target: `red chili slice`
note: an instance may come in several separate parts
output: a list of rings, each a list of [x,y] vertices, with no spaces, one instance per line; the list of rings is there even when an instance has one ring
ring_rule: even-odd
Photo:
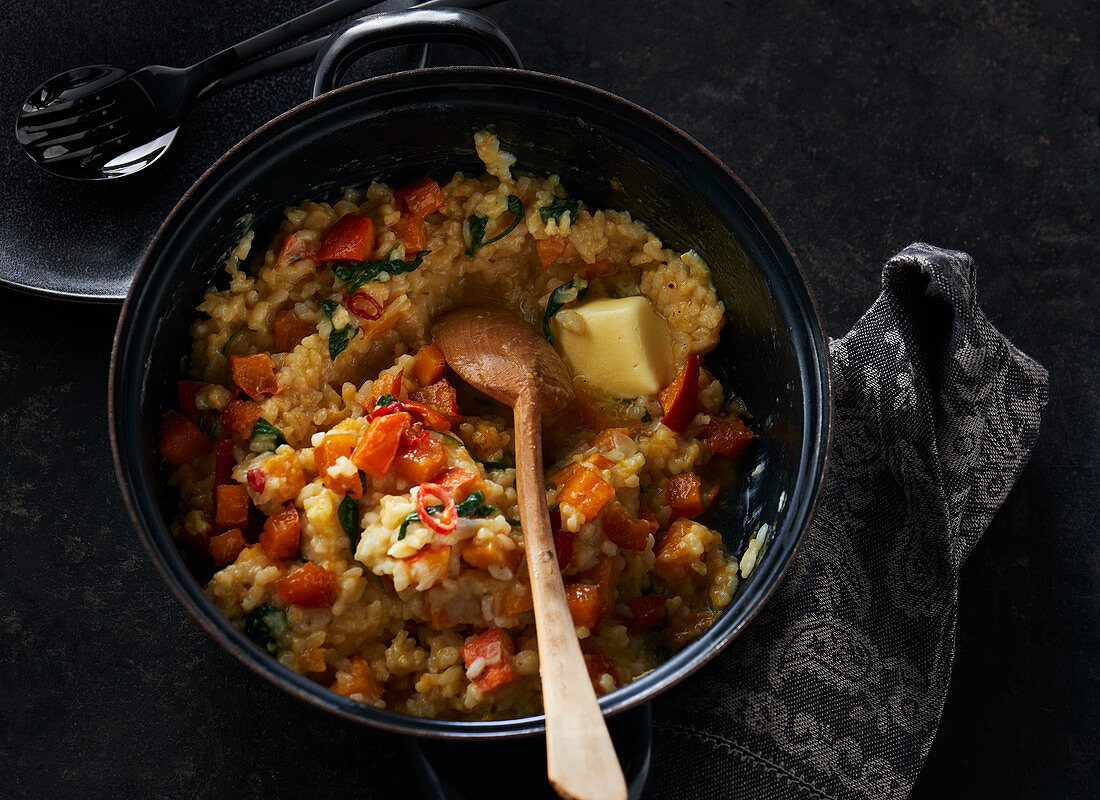
[[[369,320],[376,320],[382,315],[383,311],[382,305],[370,295],[364,292],[357,292],[346,296],[346,302],[348,310],[356,316],[362,319]]]
[[[380,406],[371,411],[369,416],[372,420],[380,417],[399,412],[403,410],[403,404],[399,401]]]
[[[418,491],[416,504],[418,515],[422,523],[441,535],[447,535],[456,529],[458,515],[454,500],[450,492],[437,484],[423,483]],[[427,501],[430,497],[434,497],[443,503],[444,507],[438,519],[429,514]]]
[[[266,476],[264,472],[261,468],[252,468],[247,473],[247,480],[250,487],[258,493],[262,493],[266,486]]]

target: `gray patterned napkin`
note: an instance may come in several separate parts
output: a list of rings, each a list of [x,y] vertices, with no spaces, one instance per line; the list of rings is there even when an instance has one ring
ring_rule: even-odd
[[[820,510],[783,584],[759,615],[711,666],[655,703],[654,798],[829,798],[858,800],[906,797],[914,784],[938,725],[950,676],[955,643],[958,571],[1029,459],[1047,397],[1047,372],[995,330],[977,305],[974,266],[967,254],[915,243],[891,259],[883,269],[883,293],[847,336],[831,342],[836,402],[832,459]]]

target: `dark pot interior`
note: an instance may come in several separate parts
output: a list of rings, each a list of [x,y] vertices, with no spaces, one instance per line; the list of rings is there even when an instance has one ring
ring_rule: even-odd
[[[739,181],[701,147],[656,117],[611,95],[569,81],[522,71],[485,68],[449,68],[399,74],[356,84],[311,101],[266,125],[223,157],[184,197],[156,236],[139,271],[119,324],[112,367],[111,422],[117,469],[133,518],[159,568],[189,611],[217,639],[246,664],[299,697],[342,716],[403,732],[440,736],[497,736],[538,732],[542,718],[477,723],[424,720],[370,708],[335,695],[274,662],[241,635],[209,604],[173,546],[167,526],[176,506],[155,449],[161,412],[173,404],[181,357],[189,350],[187,331],[206,285],[223,280],[222,259],[250,226],[264,244],[279,224],[282,209],[306,199],[335,199],[343,186],[378,179],[394,185],[428,174],[446,180],[456,169],[481,174],[471,141],[475,130],[491,129],[517,158],[517,170],[559,174],[567,191],[594,207],[630,210],[676,251],[694,248],[710,266],[728,317],[719,347],[706,358],[707,366],[748,403],[761,442],[752,456],[766,467],[754,479],[747,468],[741,486],[728,488],[708,522],[721,531],[730,549],[740,552],[757,524],[767,522],[775,530],[764,557],[715,626],[660,668],[600,701],[608,713],[630,707],[684,677],[732,638],[764,602],[782,576],[811,517],[825,469],[831,412],[827,351],[813,303],[797,263],[771,219]]]

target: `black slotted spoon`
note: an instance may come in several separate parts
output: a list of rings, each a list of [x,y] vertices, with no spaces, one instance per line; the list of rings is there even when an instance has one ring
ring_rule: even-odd
[[[237,84],[311,61],[327,37],[322,37],[262,58],[255,57],[309,32],[381,2],[377,0],[332,0],[325,4],[185,68],[153,65],[134,70],[108,65],[83,66],[58,74],[35,89],[22,105],[16,119],[16,138],[36,165],[59,177],[83,181],[115,179],[138,172],[158,160],[170,147],[189,108],[200,99]],[[500,0],[431,0],[416,5],[420,8],[443,7],[484,8]]]

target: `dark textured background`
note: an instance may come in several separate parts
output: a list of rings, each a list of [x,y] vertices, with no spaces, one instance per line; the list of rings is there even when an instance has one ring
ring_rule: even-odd
[[[1096,504],[1100,452],[1096,313],[1100,193],[1100,102],[1096,3],[1069,2],[1047,11],[1031,3],[915,2],[906,4],[636,0],[630,3],[513,0],[491,13],[510,33],[529,67],[589,82],[642,104],[683,128],[732,166],[768,207],[801,257],[831,336],[844,333],[877,294],[881,261],[917,239],[971,252],[980,267],[979,298],[994,324],[1051,370],[1051,401],[1032,463],[962,572],[957,661],[942,726],[913,797],[1091,798],[1100,795],[1100,545]],[[106,435],[105,383],[115,308],[66,306],[0,288],[0,797],[245,797],[354,796],[360,786],[396,797],[413,796],[400,747],[392,738],[325,717],[254,677],[207,638],[173,600],[132,531],[112,475]],[[56,0],[9,12],[0,66],[9,77],[34,62],[37,76],[91,61],[186,63],[308,5],[301,0],[240,0],[236,21],[165,1],[63,4]],[[66,220],[103,218],[96,193],[58,182],[40,183],[6,137],[0,143],[2,193],[42,212],[3,214],[2,257],[16,259],[27,230],[62,230],[68,238],[41,238],[36,258],[139,248],[143,238],[126,219],[89,226]],[[306,96],[306,72],[214,97],[184,130],[172,165],[142,176],[134,191],[167,208],[190,177],[178,166],[213,157],[280,108]],[[15,98],[32,87],[0,82],[0,131],[12,130]],[[657,796],[666,796],[660,737],[655,767]]]

